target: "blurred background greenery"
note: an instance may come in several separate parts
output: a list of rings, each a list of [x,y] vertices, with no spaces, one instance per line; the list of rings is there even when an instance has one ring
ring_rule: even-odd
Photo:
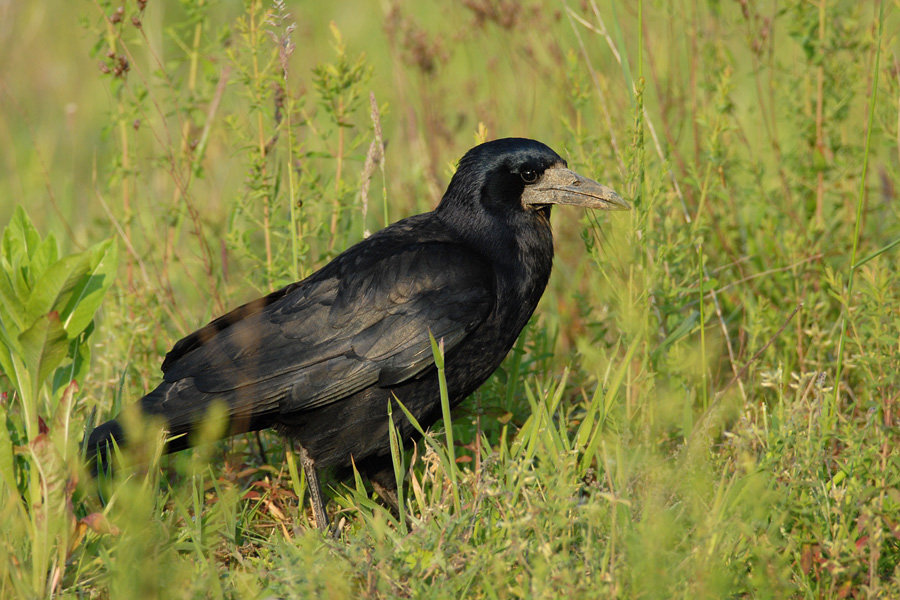
[[[0,380],[7,435],[0,446],[3,472],[2,596],[343,597],[890,597],[900,594],[900,465],[896,451],[900,361],[900,287],[896,270],[900,168],[899,3],[826,1],[518,2],[507,0],[245,3],[150,0],[138,2],[0,3],[0,223],[24,206],[40,235],[53,234],[66,255],[116,239],[119,270],[92,327],[77,339],[94,357],[74,392],[57,376],[28,407],[9,376]],[[277,436],[244,437],[164,460],[162,468],[120,473],[104,506],[71,451],[85,422],[103,420],[156,385],[161,359],[175,340],[230,308],[310,273],[369,231],[436,205],[461,154],[481,140],[509,136],[535,137],[553,147],[578,171],[612,187],[635,204],[633,213],[606,218],[557,209],[555,273],[535,318],[499,373],[456,413],[457,465],[434,444],[406,452],[411,530],[394,518],[360,482],[329,486],[342,536],[333,542],[309,530],[302,483],[292,476]],[[24,423],[33,407],[65,460],[51,459]],[[75,424],[61,432],[51,414]],[[454,478],[463,504],[450,502]]]

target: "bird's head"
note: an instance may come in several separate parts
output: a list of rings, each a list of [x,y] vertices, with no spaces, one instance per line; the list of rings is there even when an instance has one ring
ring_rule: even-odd
[[[521,138],[504,138],[484,143],[468,151],[461,160],[438,210],[455,212],[460,209],[469,213],[482,211],[492,215],[510,217],[530,215],[546,220],[553,204],[564,204],[602,210],[629,210],[629,204],[612,190],[567,168],[567,162],[542,142]]]

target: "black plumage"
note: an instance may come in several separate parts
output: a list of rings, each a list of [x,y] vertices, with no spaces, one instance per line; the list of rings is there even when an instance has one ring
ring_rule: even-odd
[[[191,434],[210,413],[224,416],[226,435],[272,427],[294,440],[311,484],[313,507],[319,528],[327,524],[316,477],[316,467],[348,467],[352,460],[388,499],[395,486],[389,455],[387,404],[395,395],[425,427],[441,418],[438,381],[428,334],[444,341],[446,378],[452,406],[474,392],[499,366],[534,311],[550,276],[554,248],[549,220],[551,204],[570,204],[599,209],[628,209],[628,204],[608,188],[568,170],[565,161],[546,145],[533,140],[510,138],[484,143],[466,153],[436,210],[401,220],[351,247],[310,277],[240,307],[177,342],[162,364],[163,382],[127,411],[160,417],[171,439],[165,450],[176,451],[192,445]],[[93,430],[87,443],[90,459],[98,452],[105,463],[112,438],[121,446],[126,442],[122,415]],[[400,410],[393,410],[395,422],[404,440],[416,434]],[[216,402],[226,410],[209,411]]]

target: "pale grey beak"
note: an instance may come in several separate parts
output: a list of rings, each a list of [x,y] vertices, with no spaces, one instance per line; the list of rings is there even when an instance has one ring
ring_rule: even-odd
[[[535,206],[555,204],[581,206],[587,208],[602,210],[631,210],[630,205],[611,189],[588,178],[584,177],[565,167],[560,166],[548,168],[537,182],[526,187],[522,197],[523,206]]]

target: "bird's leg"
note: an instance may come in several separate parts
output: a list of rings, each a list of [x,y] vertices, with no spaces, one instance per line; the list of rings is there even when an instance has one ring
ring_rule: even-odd
[[[399,516],[399,500],[396,487],[391,488],[383,486],[379,481],[373,480],[369,480],[374,490],[385,503],[395,516]]]
[[[268,463],[268,462],[264,445],[259,430],[255,431],[255,437],[261,460],[263,465]]]
[[[300,461],[306,476],[307,484],[310,496],[310,502],[316,522],[317,528],[323,532],[328,530],[328,519],[325,507],[322,490],[316,470],[314,462],[304,447],[300,446]]]

